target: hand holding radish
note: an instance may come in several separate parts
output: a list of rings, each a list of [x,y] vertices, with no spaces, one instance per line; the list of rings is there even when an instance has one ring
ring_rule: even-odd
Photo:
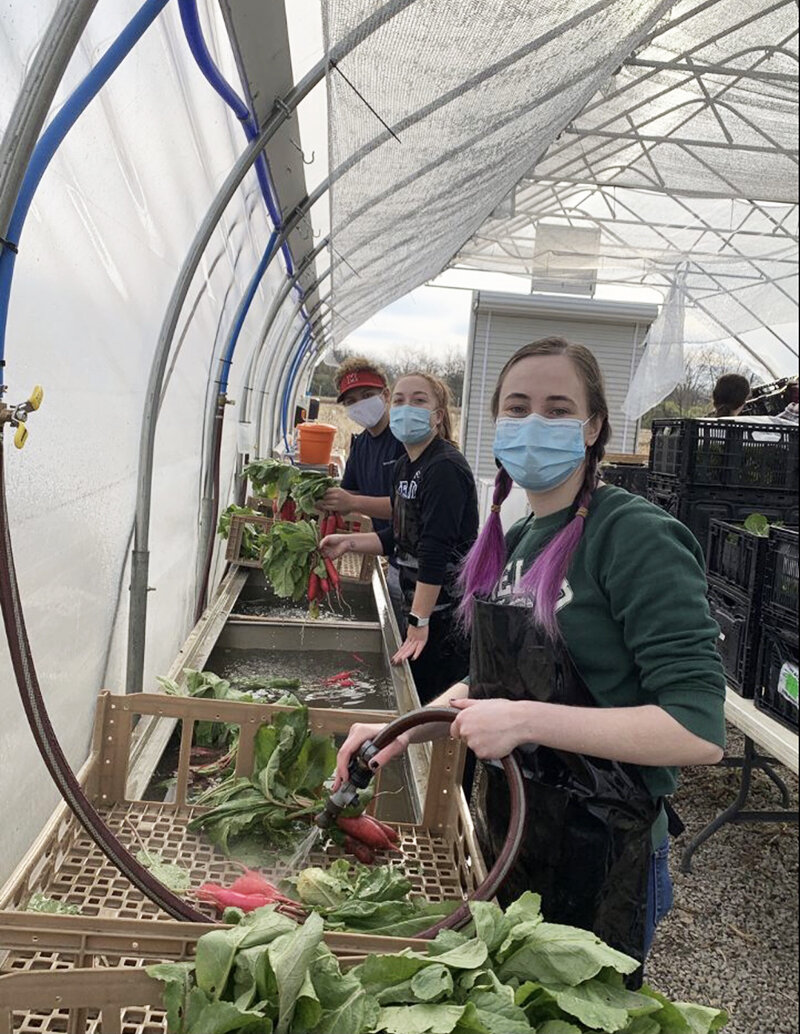
[[[320,551],[323,556],[331,560],[337,559],[347,552],[353,550],[351,535],[333,534],[326,534],[320,542]]]

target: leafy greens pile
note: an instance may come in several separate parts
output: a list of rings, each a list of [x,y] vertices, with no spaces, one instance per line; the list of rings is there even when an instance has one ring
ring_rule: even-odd
[[[166,694],[180,696],[187,696],[239,702],[254,702],[253,696],[234,687],[229,680],[224,679],[209,671],[202,671],[186,668],[182,671],[186,681],[182,684],[165,677],[157,677],[158,682]],[[227,723],[215,722],[196,722],[193,741],[200,747],[227,747],[235,743],[238,736],[238,727]]]
[[[311,734],[308,719],[308,710],[290,693],[276,702],[294,709],[276,714],[271,724],[262,724],[255,737],[254,769],[251,778],[237,777],[233,773],[196,800],[197,805],[211,805],[210,810],[195,817],[190,824],[190,829],[201,830],[226,853],[230,853],[233,840],[256,834],[267,844],[278,845],[287,843],[294,833],[307,828],[307,817],[324,807],[323,785],[334,770],[337,752],[332,737],[323,737]]]
[[[245,523],[242,535],[240,551],[240,558],[247,560],[256,560],[260,558],[263,546],[263,533],[258,532],[253,524]],[[231,503],[220,515],[217,530],[218,534],[225,540],[229,539],[232,518],[236,516],[250,517],[257,516],[257,512],[249,507],[242,507]]]
[[[275,522],[264,537],[265,547],[262,558],[262,567],[266,579],[272,587],[277,596],[298,602],[306,595],[312,572],[325,575],[325,566],[318,551],[318,533],[316,523],[301,520],[294,522]]]
[[[375,935],[406,937],[414,936],[450,914],[460,902],[453,901],[430,903],[420,898],[409,898],[412,884],[398,869],[388,865],[375,866],[351,865],[344,859],[338,859],[327,869],[313,867],[305,869],[295,877],[283,881],[282,888],[290,891],[292,896],[321,915],[326,929],[368,933]]]
[[[269,907],[251,913],[235,927],[213,931],[199,939],[194,962],[149,966],[148,974],[163,982],[169,1034],[490,1034],[711,1034],[724,1026],[728,1017],[720,1010],[688,1003],[672,1003],[646,986],[636,993],[624,988],[624,975],[635,971],[636,961],[608,947],[589,932],[543,921],[538,895],[527,893],[505,911],[489,902],[473,902],[471,927],[465,932],[442,931],[424,953],[410,950],[370,957],[345,974],[323,940],[323,918],[313,912],[301,927]]]
[[[311,470],[303,470],[282,461],[271,459],[257,459],[246,466],[242,472],[250,479],[254,494],[258,497],[270,500],[274,513],[279,514],[289,499],[295,503],[298,512],[307,515],[316,515],[318,505],[327,490],[335,485],[334,479],[325,474]]]

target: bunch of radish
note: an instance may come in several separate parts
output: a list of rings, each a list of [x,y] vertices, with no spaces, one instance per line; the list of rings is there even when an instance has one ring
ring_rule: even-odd
[[[399,834],[393,827],[364,813],[357,816],[339,816],[336,821],[338,829],[344,836],[341,842],[345,851],[352,855],[360,862],[371,865],[376,863],[376,853],[387,851],[399,852]]]
[[[258,871],[243,866],[243,874],[227,887],[209,882],[203,884],[194,892],[200,900],[214,903],[218,911],[222,912],[227,908],[237,908],[246,913],[267,905],[275,905],[277,910],[301,923],[306,916],[306,911],[300,903],[284,895]]]

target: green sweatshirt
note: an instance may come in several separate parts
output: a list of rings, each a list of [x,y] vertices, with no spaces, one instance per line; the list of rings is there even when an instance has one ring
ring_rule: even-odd
[[[725,680],[716,645],[719,630],[708,609],[703,552],[689,529],[649,502],[614,486],[603,486],[594,493],[582,539],[573,557],[557,605],[557,619],[570,655],[599,706],[616,707],[657,704],[695,735],[722,747],[725,743],[724,704]],[[511,544],[518,538],[496,590],[498,601],[508,596],[541,549],[565,523],[568,509],[539,519],[529,518],[514,525],[507,537]],[[654,797],[671,794],[677,786],[677,768],[662,766],[640,766],[644,780]],[[666,836],[664,817],[654,830],[654,843]]]

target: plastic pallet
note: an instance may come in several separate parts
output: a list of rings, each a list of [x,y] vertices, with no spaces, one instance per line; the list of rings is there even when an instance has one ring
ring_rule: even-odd
[[[771,621],[779,627],[787,626],[791,630],[796,630],[798,621],[798,583],[800,571],[800,561],[798,555],[798,529],[774,527],[770,529],[770,535],[765,560],[763,599],[764,605],[773,616]]]
[[[717,519],[733,524],[743,522],[751,513],[761,513],[771,522],[779,522],[791,526],[798,526],[798,495],[786,493],[782,494],[774,493],[766,497],[757,490],[740,489],[732,490],[686,487],[672,479],[650,474],[648,478],[648,499],[689,527],[705,550],[708,544],[710,520]]]
[[[758,489],[762,492],[796,493],[798,489],[798,427],[782,423],[768,424],[735,419],[672,419],[653,421],[649,467],[652,474],[670,478],[687,486],[702,486],[731,489],[742,488]]]
[[[798,662],[798,636],[796,630],[776,628],[764,621],[762,628],[758,664],[758,679],[755,696],[755,706],[794,732],[798,732],[798,705],[796,700],[791,700],[779,690],[781,670],[786,664],[792,664],[796,673]]]
[[[729,585],[732,589],[745,593],[754,603],[761,599],[764,577],[764,568],[768,538],[750,533],[742,526],[712,518],[709,522],[709,533],[706,554],[706,567],[709,577]]]
[[[744,698],[752,698],[755,692],[758,672],[758,642],[760,623],[760,612],[743,593],[733,590],[726,584],[711,578],[709,582],[708,597],[711,614],[719,626],[720,632],[717,646],[728,683],[734,691]]]

